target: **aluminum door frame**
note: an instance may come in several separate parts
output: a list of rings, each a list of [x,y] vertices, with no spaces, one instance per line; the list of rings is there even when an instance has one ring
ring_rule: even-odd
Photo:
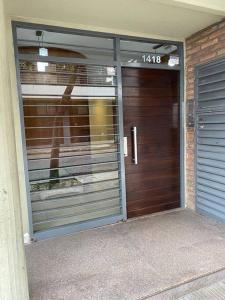
[[[29,220],[30,235],[40,239],[42,239],[83,230],[104,225],[127,220],[126,195],[125,170],[124,153],[124,146],[123,139],[124,135],[123,124],[123,106],[122,83],[122,67],[141,68],[158,69],[179,70],[180,102],[180,186],[180,206],[184,208],[185,206],[185,180],[184,155],[185,151],[184,134],[185,130],[184,123],[185,118],[184,99],[184,63],[183,42],[145,38],[114,34],[68,28],[48,25],[14,21],[12,21],[12,29],[14,46],[16,70],[18,95],[19,99],[20,115],[20,121],[22,136],[23,157],[25,174],[27,197]],[[102,60],[97,60],[93,61],[87,60],[88,64],[103,65],[109,65],[111,64],[117,67],[117,92],[119,127],[120,153],[119,161],[120,165],[120,176],[121,198],[122,214],[118,216],[110,217],[106,219],[89,221],[78,224],[66,225],[59,228],[50,230],[47,232],[42,232],[38,234],[33,232],[32,212],[30,195],[29,190],[29,183],[25,137],[21,87],[20,83],[19,60],[24,58],[32,60],[34,57],[40,61],[44,61],[49,58],[42,57],[35,55],[19,55],[17,47],[17,36],[16,32],[17,28],[21,28],[37,30],[48,30],[54,32],[72,34],[77,34],[85,36],[113,38],[114,42],[114,60],[112,63]],[[120,40],[125,40],[154,43],[169,43],[177,45],[179,54],[180,64],[172,68],[167,65],[161,65],[138,63],[125,63],[121,61],[120,54]],[[67,58],[66,63],[81,63],[85,64],[85,59],[83,62],[79,59]],[[61,58],[54,57],[54,61],[62,62]]]

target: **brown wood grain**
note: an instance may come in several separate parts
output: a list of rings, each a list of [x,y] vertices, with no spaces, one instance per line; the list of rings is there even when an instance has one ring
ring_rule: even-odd
[[[179,153],[179,74],[177,71],[145,69],[123,68],[122,72],[123,86],[124,124],[124,135],[128,137],[128,157],[125,158],[126,179],[127,205],[128,217],[134,217],[180,207],[179,174],[180,159]],[[131,127],[137,126],[138,165],[135,165],[132,160],[133,145],[131,135]]]

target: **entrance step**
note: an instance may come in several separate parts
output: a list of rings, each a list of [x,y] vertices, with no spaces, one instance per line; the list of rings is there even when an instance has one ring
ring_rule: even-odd
[[[198,290],[188,294],[182,297],[178,298],[178,300],[203,300],[201,299],[208,300],[217,300],[221,299],[221,300],[225,299],[225,280],[218,282],[207,287],[202,288]]]
[[[217,271],[212,273],[210,273],[205,275],[197,278],[193,278],[192,280],[182,283],[178,285],[169,287],[152,295],[147,296],[139,300],[198,300],[202,299],[206,300],[210,300],[225,299],[225,269],[221,269]]]

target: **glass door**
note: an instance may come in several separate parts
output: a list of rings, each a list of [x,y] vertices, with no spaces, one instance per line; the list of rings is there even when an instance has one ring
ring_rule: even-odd
[[[56,62],[51,59],[42,60],[20,59],[20,78],[22,95],[26,146],[33,228],[34,233],[39,233],[48,230],[56,229],[63,226],[85,222],[121,215],[119,149],[117,86],[117,71],[115,66],[109,65],[100,65]],[[72,56],[80,58],[74,51],[48,48],[48,57],[65,56]],[[21,46],[19,50],[21,54],[35,53],[38,49]]]

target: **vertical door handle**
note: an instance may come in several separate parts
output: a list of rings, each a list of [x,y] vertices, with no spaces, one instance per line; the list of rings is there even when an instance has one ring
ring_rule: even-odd
[[[127,137],[124,137],[124,156],[127,157],[128,155],[128,148],[127,141]]]
[[[134,164],[136,165],[138,164],[138,160],[137,145],[137,129],[135,125],[133,128],[132,126],[132,133],[133,149],[133,157],[132,159]]]

